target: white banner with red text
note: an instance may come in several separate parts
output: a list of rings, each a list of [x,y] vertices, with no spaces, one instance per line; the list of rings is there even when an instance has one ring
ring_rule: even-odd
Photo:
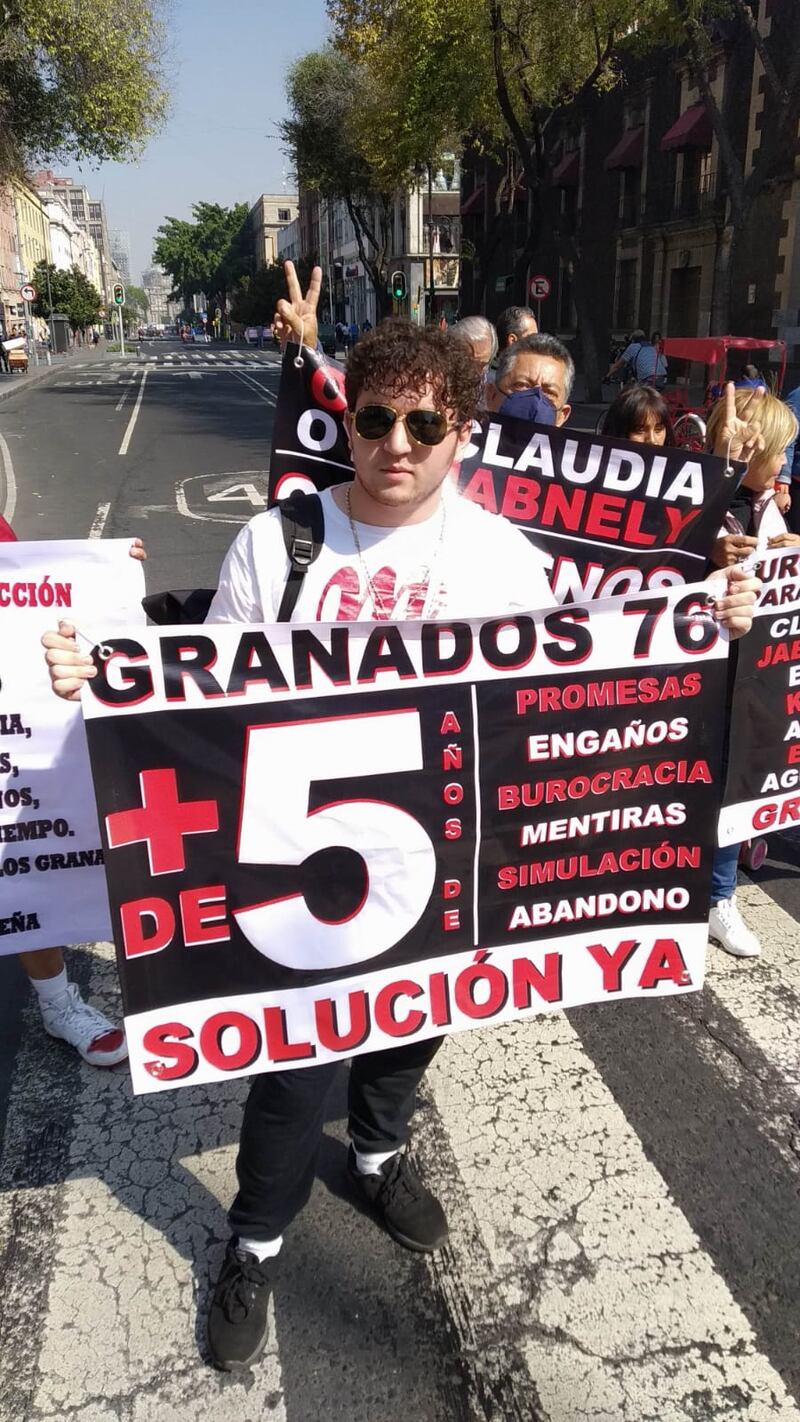
[[[73,622],[88,640],[84,649],[90,650],[101,613],[104,633],[145,622],[140,603],[145,588],[141,564],[129,557],[130,540],[86,541],[0,542],[0,890],[0,955],[111,937],[102,850],[80,706],[55,697],[39,638],[64,618]]]

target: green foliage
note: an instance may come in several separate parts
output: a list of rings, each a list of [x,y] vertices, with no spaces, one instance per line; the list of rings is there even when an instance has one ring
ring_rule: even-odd
[[[268,266],[262,266],[252,278],[244,277],[234,293],[230,310],[231,320],[244,325],[271,325],[276,309],[278,300],[286,295],[286,280],[282,264],[274,263]],[[301,288],[305,291],[309,284],[313,261],[308,258],[297,261],[296,267]],[[323,277],[319,311],[325,310],[329,303],[327,277]]]
[[[147,316],[149,308],[147,295],[143,288],[130,284],[125,287],[125,303],[122,309],[124,320],[133,322]]]
[[[381,185],[382,172],[372,171],[362,150],[356,117],[365,101],[366,71],[347,56],[330,48],[304,55],[288,71],[286,86],[290,117],[281,123],[280,130],[295,163],[299,179],[303,185],[327,198],[369,198],[388,188]]]
[[[260,267],[253,278],[245,277],[235,292],[231,305],[230,313],[232,320],[245,326],[271,324],[275,311],[278,299],[285,295],[286,283],[282,268],[278,263]]]
[[[50,317],[50,299],[51,295],[53,313],[67,315],[73,330],[82,330],[98,321],[103,302],[100,293],[76,265],[66,272],[44,262],[39,262],[34,269],[33,282],[38,294],[34,309],[35,314],[46,319]],[[49,273],[49,293],[48,288],[48,269]]]
[[[173,280],[173,298],[182,300],[187,308],[191,308],[193,296],[204,291],[211,302],[212,297],[219,295],[223,306],[226,293],[252,271],[251,239],[247,223],[249,209],[246,203],[237,203],[230,209],[214,203],[200,202],[192,206],[193,222],[168,217],[158,230],[153,256],[154,262],[163,268]]]
[[[161,127],[168,105],[162,65],[164,37],[160,11],[164,0],[0,0],[0,177],[43,158],[123,160],[139,153],[149,135]]]

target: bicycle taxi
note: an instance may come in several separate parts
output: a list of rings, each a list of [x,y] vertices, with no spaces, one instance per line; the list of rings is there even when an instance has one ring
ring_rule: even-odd
[[[657,349],[669,360],[670,374],[669,383],[662,392],[671,409],[676,445],[700,452],[704,447],[707,415],[727,380],[736,378],[736,373],[729,372],[729,352],[739,352],[739,372],[748,352],[780,352],[780,366],[776,377],[768,382],[778,396],[781,392],[787,364],[787,349],[784,340],[725,335],[696,338],[668,337],[661,340]],[[674,370],[676,361],[683,364],[676,376]],[[698,367],[703,367],[703,375],[699,374]]]

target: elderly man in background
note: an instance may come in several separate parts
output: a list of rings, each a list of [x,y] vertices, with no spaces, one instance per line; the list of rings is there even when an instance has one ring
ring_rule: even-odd
[[[526,337],[501,350],[497,360],[494,385],[487,388],[487,405],[490,410],[541,423],[565,424],[572,410],[568,402],[574,381],[575,369],[571,353],[556,337],[542,333]]]
[[[535,315],[530,308],[522,306],[510,306],[501,313],[497,320],[497,332],[500,351],[504,350],[515,343],[538,333],[538,325]]]
[[[498,350],[498,339],[496,329],[486,317],[475,315],[462,319],[451,328],[450,334],[453,339],[467,346],[480,369],[485,372],[496,357]]]
[[[481,384],[478,403],[478,413],[482,414],[492,407],[490,403],[490,395],[493,389],[490,367],[498,352],[498,338],[494,327],[488,319],[482,316],[476,315],[463,318],[450,329],[451,338],[467,349],[481,372]]]

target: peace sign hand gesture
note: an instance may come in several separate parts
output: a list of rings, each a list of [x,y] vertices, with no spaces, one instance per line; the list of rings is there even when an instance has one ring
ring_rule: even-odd
[[[312,270],[308,289],[304,298],[294,263],[286,260],[283,267],[286,276],[288,299],[279,299],[273,323],[273,330],[283,348],[289,340],[316,348],[318,336],[317,310],[321,293],[322,269],[316,265]]]
[[[763,387],[754,387],[737,412],[735,385],[727,381],[723,398],[725,403],[723,424],[719,429],[713,452],[726,459],[748,462],[765,447],[759,419],[759,406],[766,392]]]

